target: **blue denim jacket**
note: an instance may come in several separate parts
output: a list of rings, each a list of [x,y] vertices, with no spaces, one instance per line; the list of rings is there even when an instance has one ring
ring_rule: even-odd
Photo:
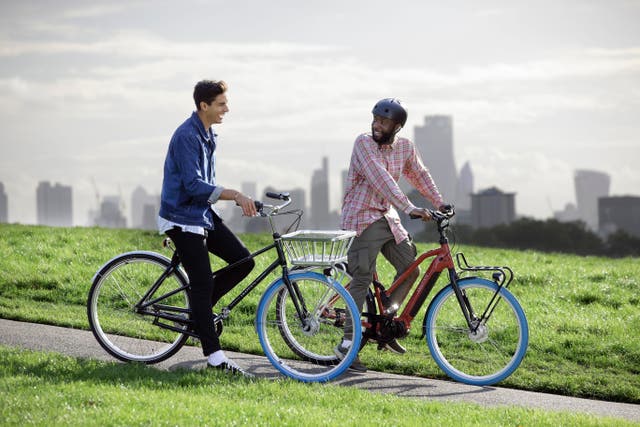
[[[213,229],[213,212],[210,208],[209,202],[215,202],[224,188],[215,185],[215,160],[216,136],[211,129],[205,130],[204,126],[197,113],[193,112],[191,116],[175,130],[170,142],[164,165],[164,173],[161,196],[160,217],[178,224],[199,226],[209,229]]]

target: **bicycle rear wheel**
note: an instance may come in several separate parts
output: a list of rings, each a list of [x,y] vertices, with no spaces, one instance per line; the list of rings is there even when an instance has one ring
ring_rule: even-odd
[[[150,289],[162,276],[170,264],[170,260],[161,255],[149,252],[130,252],[119,256],[111,260],[102,267],[94,277],[87,301],[87,311],[90,327],[96,339],[107,352],[119,360],[152,364],[167,359],[178,351],[185,343],[189,336],[183,332],[188,329],[189,311],[189,304],[186,290],[182,289],[188,282],[179,271],[175,271],[158,283],[158,289],[151,295],[147,296],[146,302],[164,296],[161,300],[143,310],[139,310],[139,304]],[[184,321],[179,322],[160,318],[159,316],[174,316]],[[165,325],[172,329],[160,327],[158,323]]]
[[[345,289],[330,278],[316,272],[306,271],[289,274],[292,285],[293,294],[281,278],[268,287],[259,304],[256,322],[257,330],[262,348],[270,362],[283,374],[300,381],[309,382],[318,382],[329,381],[341,375],[351,364],[360,348],[361,330],[360,322],[354,322],[354,339],[350,350],[343,360],[338,360],[334,353],[334,347],[339,344],[344,334],[343,326],[346,316],[360,317],[352,298]],[[303,315],[301,317],[296,307],[297,303]]]
[[[498,303],[488,319],[478,319],[473,323],[477,328],[476,332],[471,332],[463,315],[453,288],[449,285],[440,291],[432,301],[427,311],[426,322],[426,340],[432,356],[438,365],[449,377],[464,383],[483,386],[494,384],[508,377],[520,364],[526,352],[528,344],[528,326],[525,314],[516,298],[505,288],[500,289]],[[458,281],[459,286],[475,312],[471,314],[473,319],[481,316],[498,289],[496,283],[480,278],[469,278]]]

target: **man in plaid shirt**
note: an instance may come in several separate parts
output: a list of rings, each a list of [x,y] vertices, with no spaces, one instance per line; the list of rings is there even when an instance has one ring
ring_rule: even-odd
[[[357,235],[348,253],[349,271],[353,278],[349,290],[357,306],[362,311],[367,291],[372,279],[378,254],[382,254],[395,267],[398,278],[415,259],[417,251],[415,245],[401,223],[397,209],[428,222],[432,218],[426,209],[415,207],[399,187],[398,180],[402,174],[424,197],[441,210],[446,206],[428,170],[424,165],[413,142],[408,139],[395,136],[407,121],[407,112],[398,99],[389,97],[378,102],[372,110],[373,118],[371,133],[358,136],[354,144],[342,208],[341,229],[356,231]],[[396,310],[406,297],[419,273],[417,268],[391,295],[391,310]],[[352,325],[349,318],[345,326],[345,337],[335,349],[336,355],[341,359],[346,355],[352,340]],[[379,348],[403,354],[406,350],[394,339],[388,342],[379,343]],[[367,369],[357,357],[350,369],[363,372]]]

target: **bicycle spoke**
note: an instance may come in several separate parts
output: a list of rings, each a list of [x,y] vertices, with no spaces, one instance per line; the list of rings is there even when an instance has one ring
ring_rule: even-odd
[[[343,288],[339,294],[338,289],[322,275],[315,273],[293,273],[299,293],[295,296],[303,298],[306,305],[316,307],[313,311],[305,314],[305,319],[299,319],[292,297],[284,285],[270,288],[263,297],[259,306],[257,323],[261,343],[265,352],[275,366],[285,374],[302,381],[326,381],[342,373],[347,367],[334,355],[334,348],[340,341],[344,333],[343,326],[331,321],[324,313],[341,310],[347,313],[357,313],[352,299]],[[348,357],[355,358],[355,351]]]
[[[480,385],[488,385],[504,379],[516,369],[525,353],[528,340],[528,328],[524,314],[515,297],[502,288],[503,301],[493,310],[489,324],[476,320],[473,332],[469,328],[463,316],[453,289],[449,286],[438,294],[431,305],[427,317],[427,342],[432,355],[440,367],[450,376],[459,381]],[[477,310],[487,307],[498,287],[492,282],[475,278],[463,281],[461,285],[472,307]]]
[[[146,253],[129,253],[110,261],[96,276],[89,295],[88,306],[88,315],[91,328],[98,341],[110,354],[122,360],[154,363],[167,358],[177,351],[189,337],[183,333],[160,327],[154,324],[158,317],[151,314],[138,313],[135,306],[142,297],[169,266],[169,261],[162,256]],[[159,297],[172,290],[185,286],[182,278],[174,274],[164,279],[154,296]],[[160,303],[181,309],[188,309],[188,299],[184,290],[174,295],[165,298]],[[185,325],[176,326],[186,329]]]

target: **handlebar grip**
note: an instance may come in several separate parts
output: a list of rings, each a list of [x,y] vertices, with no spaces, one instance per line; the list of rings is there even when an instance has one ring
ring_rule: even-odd
[[[263,208],[264,204],[260,201],[254,201],[254,205],[255,205],[257,211],[260,212]]]
[[[289,200],[290,195],[287,192],[283,193],[267,192],[266,195],[267,197],[280,200]]]

